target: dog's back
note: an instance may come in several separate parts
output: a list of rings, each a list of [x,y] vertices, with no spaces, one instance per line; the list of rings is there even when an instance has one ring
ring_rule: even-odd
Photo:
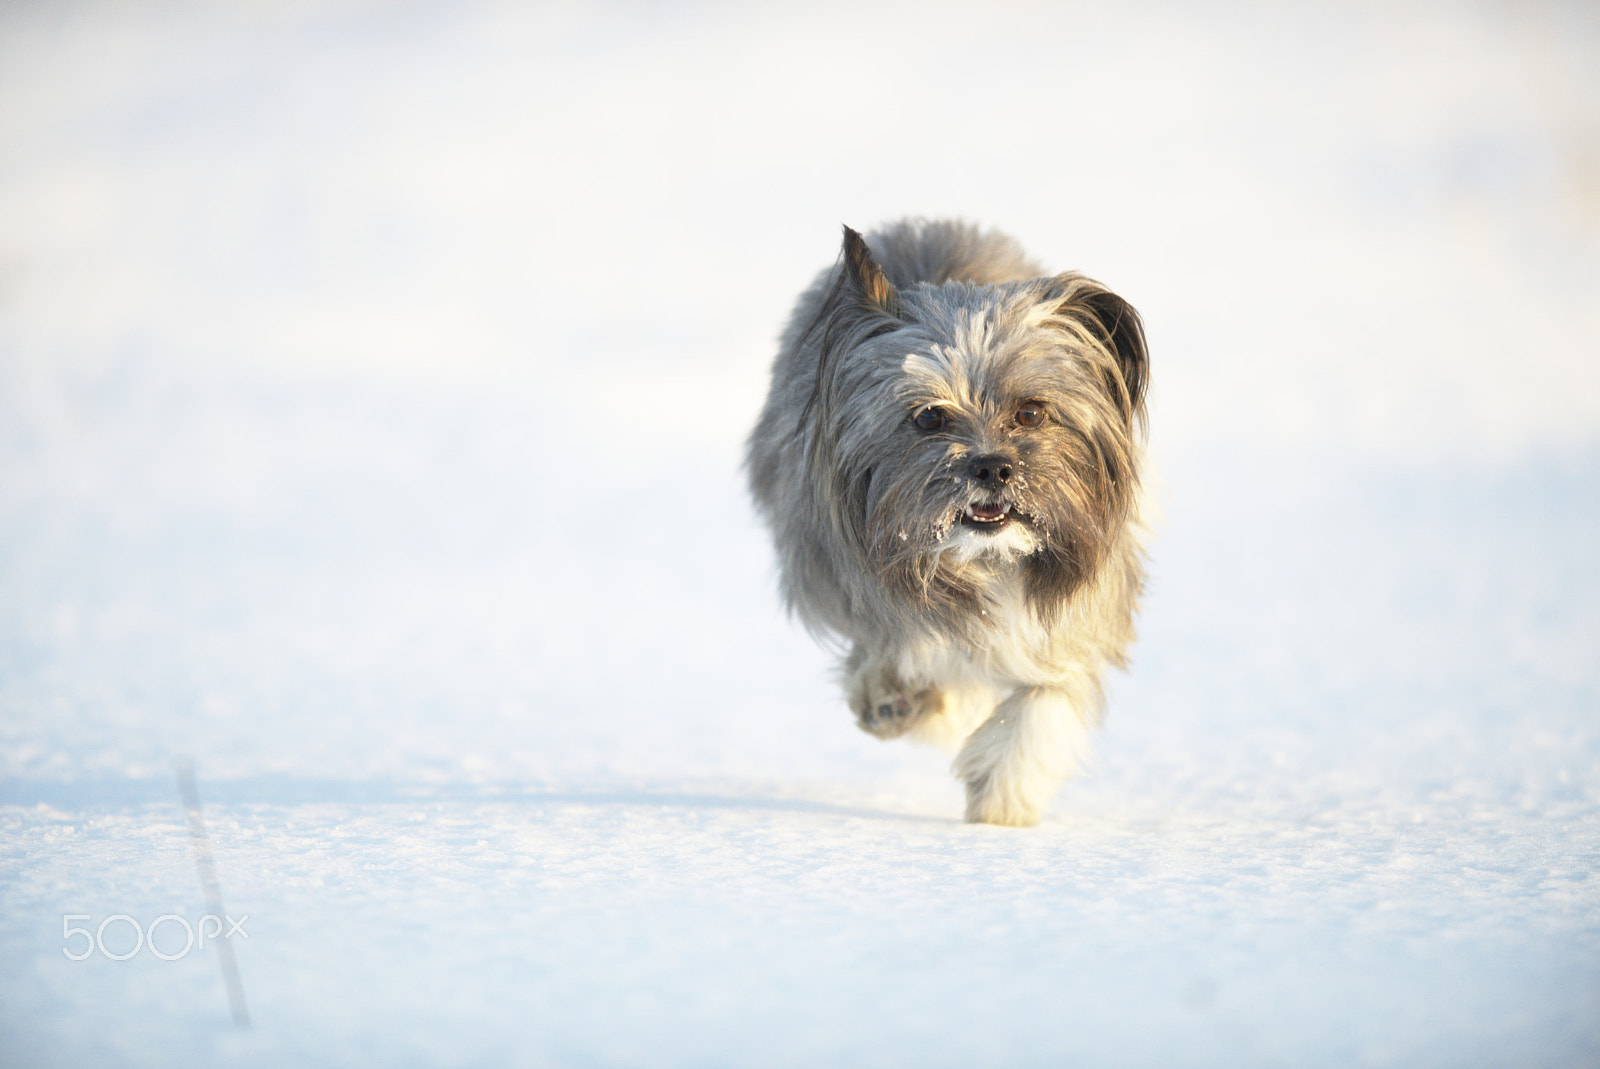
[[[932,221],[912,219],[895,223],[866,236],[867,243],[892,285],[901,290],[922,282],[938,285],[953,281],[987,284],[1035,278],[1044,273],[1025,256],[1018,242],[1000,233],[983,231],[973,225],[957,221]]]

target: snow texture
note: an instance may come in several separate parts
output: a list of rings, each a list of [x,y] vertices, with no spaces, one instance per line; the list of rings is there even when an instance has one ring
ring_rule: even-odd
[[[1600,18],[1592,4],[11,3],[0,10],[0,1062],[7,1066],[1594,1066],[1600,1064]],[[1153,350],[1152,446],[1163,514],[1133,669],[1114,683],[1093,769],[1067,786],[1039,828],[968,827],[943,754],[876,741],[851,726],[826,655],[781,614],[769,550],[737,470],[777,332],[797,292],[837,253],[838,225],[957,214],[1010,232],[1052,269],[1085,269],[1145,314]],[[124,916],[205,913],[174,764],[193,759],[253,1027],[236,1029],[213,949],[123,962],[63,931]],[[127,921],[104,931],[120,954],[133,940]]]

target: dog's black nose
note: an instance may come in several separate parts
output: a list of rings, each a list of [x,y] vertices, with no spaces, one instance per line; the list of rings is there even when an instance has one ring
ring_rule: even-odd
[[[988,454],[971,458],[968,463],[968,471],[971,478],[981,486],[987,488],[998,488],[1010,481],[1013,473],[1013,464],[1010,457],[1000,454]]]

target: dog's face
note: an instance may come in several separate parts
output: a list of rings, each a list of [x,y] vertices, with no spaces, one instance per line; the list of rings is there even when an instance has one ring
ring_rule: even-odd
[[[1139,317],[1125,301],[1077,275],[980,286],[957,282],[895,290],[874,263],[864,243],[851,232],[846,239],[846,265],[827,310],[814,411],[813,472],[826,475],[840,534],[856,545],[886,584],[946,617],[970,610],[983,575],[1011,562],[1022,571],[1027,595],[1042,612],[1059,605],[1092,573],[1112,539],[1119,535],[1136,491],[1146,358]]]

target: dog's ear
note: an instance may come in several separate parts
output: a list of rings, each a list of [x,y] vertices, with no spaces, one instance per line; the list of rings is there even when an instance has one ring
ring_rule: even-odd
[[[1144,406],[1149,374],[1149,358],[1141,317],[1128,301],[1093,281],[1074,273],[1056,278],[1062,300],[1057,314],[1071,318],[1093,332],[1116,359],[1121,379],[1121,388],[1108,380],[1107,386],[1113,394],[1125,393],[1126,401],[1125,416],[1130,426],[1144,421]]]
[[[1130,423],[1134,417],[1142,420],[1148,380],[1149,360],[1142,320],[1138,313],[1128,302],[1109,290],[1101,290],[1088,296],[1086,302],[1098,320],[1111,349],[1119,360],[1124,386],[1128,394]]]
[[[843,255],[847,285],[861,303],[871,310],[890,316],[896,316],[899,304],[898,295],[882,269],[873,258],[871,252],[861,234],[848,226],[844,226]]]

